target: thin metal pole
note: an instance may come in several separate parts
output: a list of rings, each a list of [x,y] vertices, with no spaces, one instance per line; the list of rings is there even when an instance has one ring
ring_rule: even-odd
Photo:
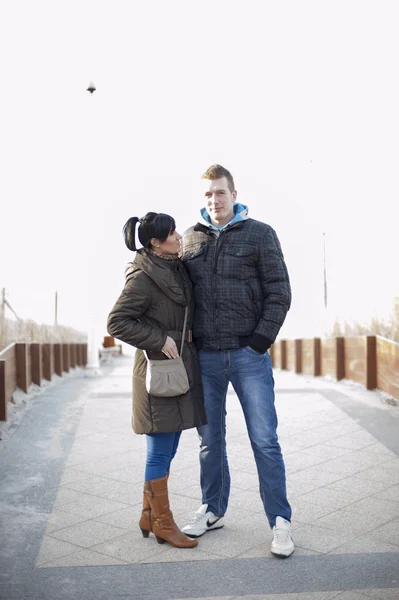
[[[324,273],[324,302],[325,310],[327,310],[327,280],[326,259],[326,235],[323,231],[323,253]]]

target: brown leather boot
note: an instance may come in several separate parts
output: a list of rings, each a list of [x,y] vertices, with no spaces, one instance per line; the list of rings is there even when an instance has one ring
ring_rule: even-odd
[[[197,546],[198,540],[188,538],[177,526],[173,518],[173,515],[170,509],[169,502],[167,484],[167,475],[165,477],[145,482],[145,493],[150,504],[152,521],[153,532],[157,539],[158,543],[162,544],[166,541],[171,545],[178,548],[191,548]]]
[[[150,532],[153,532],[153,521],[150,504],[148,498],[146,494],[146,489],[144,484],[143,495],[143,503],[142,512],[139,523],[139,526],[142,532],[143,537],[148,538]],[[169,478],[169,472],[167,472],[166,477]]]
[[[143,495],[143,505],[141,517],[139,522],[139,526],[142,532],[143,537],[147,538],[149,537],[149,533],[153,531],[151,519],[151,509],[149,501],[144,486]]]

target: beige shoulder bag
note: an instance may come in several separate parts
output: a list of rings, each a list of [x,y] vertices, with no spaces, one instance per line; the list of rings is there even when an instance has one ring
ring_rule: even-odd
[[[147,365],[146,388],[149,394],[160,397],[172,397],[185,394],[189,389],[189,385],[188,376],[182,358],[186,329],[188,310],[186,306],[180,353],[180,357],[173,359],[157,360],[147,359]]]

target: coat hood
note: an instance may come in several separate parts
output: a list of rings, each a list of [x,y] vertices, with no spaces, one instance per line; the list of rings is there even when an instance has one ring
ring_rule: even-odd
[[[187,305],[187,300],[183,291],[179,275],[179,271],[185,268],[179,259],[171,261],[167,260],[151,255],[144,249],[140,249],[135,254],[133,261],[128,264],[125,270],[126,281],[128,281],[136,271],[141,270],[156,284],[167,297],[176,302],[183,305]]]

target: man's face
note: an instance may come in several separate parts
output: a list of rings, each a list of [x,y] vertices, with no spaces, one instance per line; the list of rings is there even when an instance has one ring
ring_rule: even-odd
[[[237,193],[236,191],[232,192],[230,191],[226,177],[221,177],[223,178],[212,180],[202,180],[204,186],[205,206],[213,224],[220,225],[226,225],[234,216],[234,211],[233,206],[236,199]]]

